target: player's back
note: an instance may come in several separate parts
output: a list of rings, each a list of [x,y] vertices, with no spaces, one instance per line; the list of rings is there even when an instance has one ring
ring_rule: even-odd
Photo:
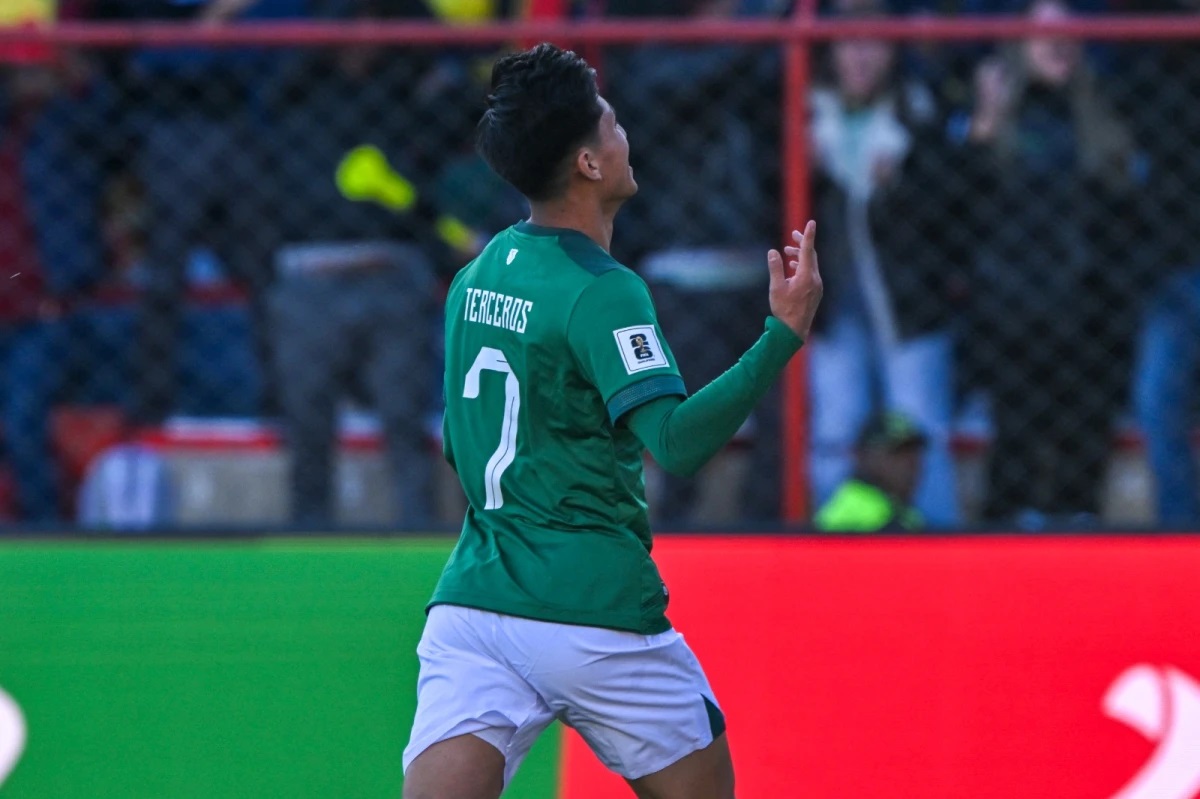
[[[625,410],[658,395],[684,392],[672,358],[660,339],[646,285],[582,233],[522,223],[497,235],[482,254],[458,274],[447,297],[444,448],[462,483],[469,503],[462,536],[432,600],[548,620],[651,632],[666,629],[664,588],[649,555],[650,543],[642,468],[642,444],[617,420]]]

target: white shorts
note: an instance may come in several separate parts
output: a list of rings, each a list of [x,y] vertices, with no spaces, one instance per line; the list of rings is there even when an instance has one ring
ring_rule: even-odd
[[[418,755],[437,742],[470,733],[494,745],[506,756],[505,785],[509,782],[538,735],[556,718],[578,731],[604,765],[628,780],[658,772],[685,756],[710,744],[724,729],[724,719],[698,661],[679,633],[673,630],[649,636],[615,630],[538,621],[457,606],[439,605],[431,609],[417,652],[420,659],[417,709],[413,730],[403,758],[405,772]]]

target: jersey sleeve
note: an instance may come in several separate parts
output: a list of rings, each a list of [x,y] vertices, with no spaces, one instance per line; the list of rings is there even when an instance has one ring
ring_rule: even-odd
[[[567,331],[568,342],[585,377],[601,394],[610,418],[614,423],[625,413],[657,397],[668,395],[686,396],[686,390],[674,358],[659,326],[648,286],[637,276],[625,269],[613,269],[599,276],[582,292],[571,314]]]

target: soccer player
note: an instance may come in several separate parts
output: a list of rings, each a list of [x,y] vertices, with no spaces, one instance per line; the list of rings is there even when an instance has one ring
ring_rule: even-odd
[[[593,69],[573,53],[545,44],[497,61],[486,111],[477,128],[477,148],[493,169],[529,198],[531,218],[499,234],[455,279],[447,296],[444,450],[470,501],[461,536],[434,592],[421,642],[417,714],[405,757],[405,799],[496,799],[537,737],[555,718],[576,729],[604,764],[627,780],[638,797],[660,799],[731,799],[733,774],[722,711],[696,658],[665,616],[668,593],[652,560],[642,466],[644,448],[668,471],[690,475],[722,447],[745,420],[807,336],[822,292],[814,247],[815,223],[793,233],[788,277],[780,252],[768,252],[770,315],[761,337],[729,371],[689,397],[658,325],[647,285],[609,255],[615,214],[638,189],[629,165],[627,136],[598,90]]]

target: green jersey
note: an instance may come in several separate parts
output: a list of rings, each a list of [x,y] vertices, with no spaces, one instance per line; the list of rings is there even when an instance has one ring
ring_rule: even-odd
[[[661,395],[685,395],[684,383],[659,328],[647,285],[581,232],[521,223],[495,236],[481,255],[456,276],[446,301],[444,452],[459,476],[469,504],[461,536],[429,604],[455,604],[548,621],[612,628],[651,634],[667,630],[666,589],[653,562],[642,466],[644,446],[619,420],[626,412]]]

